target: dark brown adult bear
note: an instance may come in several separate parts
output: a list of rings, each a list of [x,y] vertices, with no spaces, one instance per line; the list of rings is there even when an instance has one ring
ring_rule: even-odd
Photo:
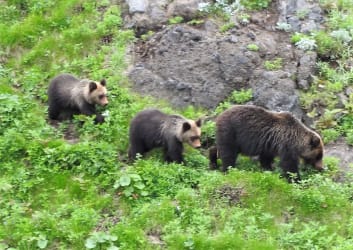
[[[183,143],[187,143],[196,149],[201,146],[200,138],[201,134],[201,120],[194,121],[185,118],[179,115],[168,115],[156,109],[147,109],[138,113],[132,120],[130,124],[129,139],[130,144],[128,154],[130,159],[134,160],[138,154],[142,155],[154,148],[159,147],[163,148],[165,161],[179,163],[183,162]]]
[[[291,182],[291,174],[295,174],[294,181],[299,181],[300,179],[298,167],[300,158],[317,169],[322,171],[323,167],[322,159],[323,157],[323,143],[319,135],[315,132],[308,128],[291,114],[288,112],[272,112],[260,107],[249,105],[237,105],[221,113],[216,120],[216,147],[209,150],[210,162],[210,169],[218,169],[217,162],[218,155],[222,161],[222,171],[227,171],[228,166],[234,166],[239,153],[250,156],[259,156],[260,163],[263,168],[267,170],[272,170],[272,164],[275,156],[279,156],[280,160],[280,165],[286,178]]]
[[[49,115],[50,119],[59,120],[72,119],[73,115],[82,114],[90,116],[95,114],[95,122],[100,123],[104,122],[104,117],[96,112],[96,108],[95,105],[99,105],[104,106],[108,104],[106,84],[105,78],[99,82],[86,79],[81,80],[69,74],[61,74],[52,79],[48,91]]]

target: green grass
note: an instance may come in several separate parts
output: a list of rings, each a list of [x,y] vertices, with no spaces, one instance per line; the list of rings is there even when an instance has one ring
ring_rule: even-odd
[[[234,103],[245,103],[252,99],[252,92],[248,90],[235,91],[213,111],[206,111],[191,107],[178,111],[164,103],[138,96],[130,91],[128,79],[123,75],[126,69],[125,56],[126,47],[136,39],[132,31],[123,29],[120,7],[107,1],[78,0],[58,1],[11,0],[3,3],[0,9],[0,111],[0,157],[1,161],[0,190],[0,249],[109,249],[197,249],[349,249],[353,247],[352,193],[348,176],[347,185],[331,181],[337,171],[338,159],[325,157],[326,172],[318,173],[302,169],[304,183],[300,185],[289,184],[279,176],[278,167],[273,173],[261,171],[257,162],[247,157],[238,157],[238,167],[227,174],[208,170],[207,152],[186,147],[185,164],[166,164],[161,161],[161,150],[156,150],[132,164],[127,161],[128,134],[129,121],[138,111],[150,106],[158,107],[169,113],[180,113],[190,118],[216,115]],[[62,72],[68,72],[81,77],[96,79],[107,78],[109,93],[109,115],[105,123],[96,126],[90,117],[77,116],[73,125],[80,141],[72,145],[62,137],[70,125],[64,122],[57,129],[47,124],[47,89],[50,78]],[[302,97],[303,105],[316,117],[315,102],[323,102],[326,112],[318,123],[326,143],[342,136],[353,145],[353,98],[349,97],[341,108],[337,110],[337,94],[352,86],[352,71],[348,68],[351,46],[337,50],[327,41],[317,41],[318,49],[323,49],[326,59],[336,55],[339,67],[334,67],[326,60],[319,63],[319,73],[311,88]],[[350,26],[349,17],[341,21],[337,12],[330,14],[329,27],[323,38],[333,30]],[[203,144],[214,143],[214,121],[207,121],[203,130]],[[256,8],[264,8],[270,1],[244,1]],[[346,1],[338,1],[343,12],[350,13],[353,7]]]

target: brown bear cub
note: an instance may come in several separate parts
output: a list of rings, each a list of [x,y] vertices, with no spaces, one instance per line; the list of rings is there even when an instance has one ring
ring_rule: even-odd
[[[128,154],[130,159],[134,160],[138,154],[142,155],[154,148],[159,147],[163,148],[165,161],[170,162],[183,163],[183,142],[187,143],[195,148],[199,148],[201,144],[200,138],[201,134],[201,120],[193,121],[178,115],[168,115],[156,109],[147,109],[138,113],[132,120],[130,124],[129,139],[130,144]]]
[[[95,104],[103,106],[108,104],[106,84],[105,79],[97,82],[86,79],[81,80],[69,74],[60,74],[51,81],[48,91],[49,114],[49,118],[55,120],[61,120],[72,119],[73,115],[82,114],[90,116],[95,114],[95,122],[100,123],[104,122],[104,117],[96,112]]]
[[[210,162],[210,169],[218,169],[217,162],[218,155],[222,161],[222,171],[227,171],[228,166],[234,166],[239,153],[250,156],[259,156],[259,160],[262,167],[266,170],[272,170],[272,164],[275,156],[279,156],[280,160],[280,165],[286,178],[291,182],[291,174],[295,174],[294,181],[299,181],[300,179],[298,167],[299,163],[299,157],[303,159],[305,163],[309,164],[319,170],[323,170],[323,162],[322,162],[324,146],[320,136],[315,132],[308,128],[291,114],[288,112],[273,112],[257,106],[247,105],[237,105],[221,113],[216,120],[216,147],[211,148],[209,152]]]

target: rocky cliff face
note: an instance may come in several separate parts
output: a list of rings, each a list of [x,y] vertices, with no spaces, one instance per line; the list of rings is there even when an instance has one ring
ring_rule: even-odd
[[[251,88],[253,93],[252,103],[272,110],[283,111],[290,111],[310,125],[308,118],[300,107],[298,90],[309,88],[316,69],[317,56],[315,52],[298,50],[290,41],[290,33],[279,29],[280,24],[289,24],[289,31],[307,33],[316,30],[321,29],[324,19],[323,13],[317,1],[303,0],[273,0],[270,8],[263,11],[251,13],[248,22],[241,22],[236,13],[231,20],[234,24],[233,28],[224,33],[220,33],[220,26],[216,21],[204,18],[203,23],[196,25],[182,24],[168,25],[168,19],[177,16],[182,16],[185,22],[198,17],[198,4],[206,1],[194,0],[126,0],[125,26],[130,28],[134,28],[138,36],[150,31],[154,33],[147,39],[139,39],[130,50],[131,65],[128,75],[132,82],[134,90],[144,95],[149,95],[166,100],[176,107],[184,107],[188,105],[193,105],[213,109],[235,90]],[[342,153],[352,149],[342,142],[337,142],[326,146],[326,155],[331,155],[339,158],[343,166],[343,171],[347,171],[347,166],[353,162],[353,155]],[[273,68],[265,67],[266,63],[270,63],[276,61],[280,62],[279,67]],[[258,49],[252,50],[250,45],[256,45]]]
[[[134,27],[139,33],[154,29],[155,33],[147,40],[137,42],[132,50],[134,61],[129,76],[134,85],[134,89],[139,92],[168,100],[174,106],[183,107],[191,104],[208,108],[213,108],[228,96],[234,90],[238,90],[242,88],[252,88],[254,95],[253,103],[274,110],[282,110],[291,111],[301,119],[303,114],[300,108],[297,89],[306,88],[310,85],[311,77],[315,72],[316,54],[312,52],[306,53],[297,49],[290,42],[289,34],[275,28],[278,22],[290,23],[294,30],[303,31],[309,31],[319,28],[323,19],[320,8],[316,5],[310,4],[305,1],[276,1],[269,10],[252,14],[247,25],[239,23],[237,17],[233,16],[234,27],[225,33],[220,33],[220,28],[215,21],[205,19],[204,23],[196,27],[186,24],[166,25],[168,19],[174,16],[183,16],[184,20],[190,20],[197,17],[199,1],[176,0],[170,3],[164,0],[158,1],[138,1],[128,0],[129,12],[125,19],[127,27]],[[264,68],[265,63],[280,59],[281,63],[279,68],[271,70]],[[299,13],[299,6],[306,10],[306,17],[301,19],[295,17],[295,13]],[[248,45],[257,45],[258,51],[252,51]]]

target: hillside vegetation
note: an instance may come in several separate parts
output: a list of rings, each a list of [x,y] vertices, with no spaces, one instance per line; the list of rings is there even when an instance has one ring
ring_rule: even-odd
[[[220,249],[353,249],[353,190],[351,186],[352,178],[348,173],[343,184],[333,181],[339,161],[331,156],[323,158],[328,170],[320,174],[302,165],[302,184],[289,184],[280,176],[280,171],[263,172],[257,162],[247,157],[239,157],[237,167],[225,175],[217,171],[209,171],[205,149],[197,150],[186,148],[185,164],[164,164],[159,149],[132,164],[127,161],[128,129],[130,119],[140,110],[153,106],[170,113],[180,113],[189,118],[217,114],[231,103],[248,101],[249,92],[237,92],[213,111],[200,110],[192,107],[178,111],[164,103],[137,95],[128,90],[129,83],[124,73],[126,69],[125,50],[135,39],[133,31],[122,29],[121,7],[108,1],[78,0],[10,0],[0,2],[0,190],[0,249]],[[314,40],[321,60],[318,65],[320,71],[310,90],[302,94],[302,104],[317,121],[316,126],[327,143],[343,136],[348,143],[353,144],[353,94],[342,103],[337,96],[352,87],[352,69],[353,5],[350,0],[321,1],[328,14],[327,30],[308,36],[293,33],[293,39],[305,38]],[[50,125],[47,119],[47,88],[51,77],[66,71],[82,78],[107,79],[110,103],[106,110],[106,122],[95,126],[92,118],[78,115],[72,124],[64,122],[57,126]],[[204,129],[204,143],[214,138],[214,122],[206,122]],[[70,130],[79,141],[73,144],[64,138]],[[258,0],[256,7],[267,6],[268,1]]]

